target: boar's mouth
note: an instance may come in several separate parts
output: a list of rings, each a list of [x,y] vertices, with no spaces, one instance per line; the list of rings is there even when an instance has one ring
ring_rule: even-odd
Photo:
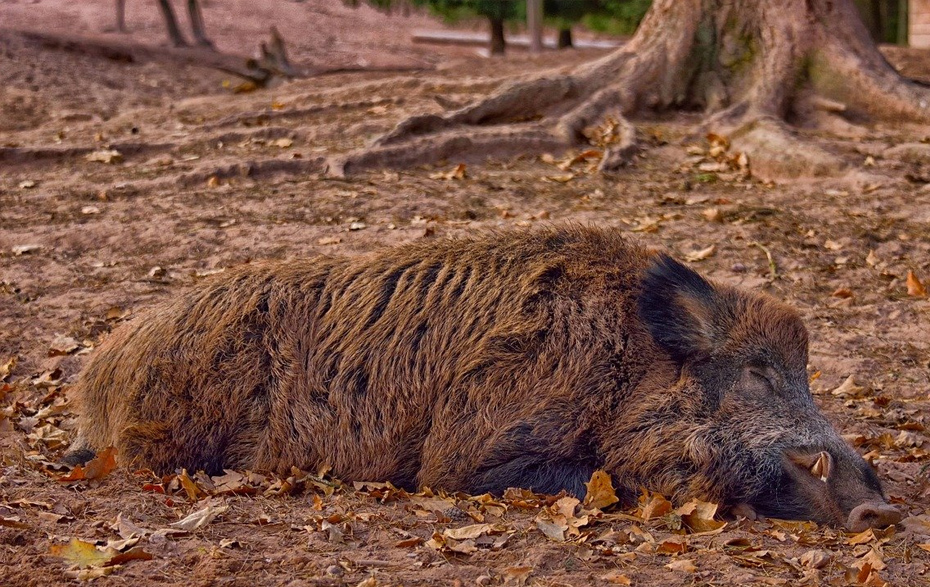
[[[898,523],[902,516],[899,510],[885,501],[878,478],[868,464],[850,449],[845,446],[835,451],[819,450],[787,451],[783,456],[777,481],[746,504],[740,504],[740,512],[747,507],[760,516],[796,520],[810,520],[820,523],[844,527],[848,530],[858,532],[871,528],[884,527]]]

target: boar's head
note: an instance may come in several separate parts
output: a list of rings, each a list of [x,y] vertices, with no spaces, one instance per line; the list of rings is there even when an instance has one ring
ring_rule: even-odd
[[[687,421],[682,457],[691,471],[687,491],[769,517],[812,520],[822,523],[842,525],[854,531],[897,523],[902,515],[885,501],[879,480],[870,465],[843,441],[815,404],[809,389],[807,372],[808,334],[797,313],[766,296],[709,283],[696,273],[666,256],[658,256],[646,273],[638,302],[639,314],[657,344],[681,372],[674,392],[685,398],[680,418]]]

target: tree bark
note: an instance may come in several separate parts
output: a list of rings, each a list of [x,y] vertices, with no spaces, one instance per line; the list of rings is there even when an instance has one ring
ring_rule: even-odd
[[[177,20],[169,0],[158,0],[158,5],[161,11],[166,24],[167,31],[172,45],[176,47],[188,46],[180,31]]]
[[[530,39],[530,51],[535,54],[541,52],[543,48],[543,4],[542,0],[527,0],[527,27]]]
[[[491,55],[501,55],[505,54],[506,44],[504,34],[504,19],[490,18],[491,35],[489,48]]]
[[[571,28],[561,28],[558,33],[557,48],[560,49],[570,48],[573,47],[573,43],[572,34]]]
[[[930,121],[930,89],[900,76],[879,53],[851,0],[655,0],[631,41],[613,53],[565,73],[545,75],[512,83],[474,104],[448,114],[412,116],[367,148],[331,162],[330,171],[336,175],[375,167],[396,167],[433,162],[448,156],[454,144],[459,160],[477,159],[492,153],[522,153],[533,146],[552,150],[555,142],[564,149],[589,143],[592,130],[610,120],[615,137],[602,145],[604,171],[628,164],[636,138],[630,125],[623,123],[624,117],[650,112],[674,110],[701,111],[706,116],[699,130],[730,134],[736,147],[748,153],[754,170],[795,175],[833,171],[841,165],[835,157],[796,138],[788,123],[811,127],[827,127],[844,117],[856,123],[880,120]]]
[[[125,17],[125,0],[116,0],[116,29],[118,32],[125,33],[126,32]]]
[[[196,44],[206,47],[213,47],[212,43],[206,35],[204,21],[200,5],[198,0],[188,0],[188,11],[194,37]]]

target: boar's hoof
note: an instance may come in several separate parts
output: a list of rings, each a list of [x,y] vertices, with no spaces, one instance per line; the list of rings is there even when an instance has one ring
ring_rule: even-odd
[[[880,502],[867,502],[856,507],[851,511],[846,525],[848,529],[853,532],[861,532],[867,529],[884,527],[898,523],[901,519],[902,515],[898,509],[886,503]]]
[[[86,464],[96,456],[94,452],[85,448],[81,448],[72,450],[63,455],[61,459],[61,463],[68,466],[73,467]]]

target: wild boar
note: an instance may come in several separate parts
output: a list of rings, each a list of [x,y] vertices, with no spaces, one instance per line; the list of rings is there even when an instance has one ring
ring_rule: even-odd
[[[78,435],[66,460],[78,463],[104,447],[116,446],[121,462],[165,472],[182,467],[216,473],[225,468],[286,472],[293,466],[313,470],[326,463],[343,480],[388,480],[407,489],[422,486],[481,493],[517,486],[551,494],[563,489],[581,496],[593,470],[606,469],[624,501],[633,501],[643,486],[679,500],[696,497],[763,515],[843,525],[853,530],[896,523],[901,514],[885,501],[876,473],[840,436],[816,407],[807,383],[808,334],[797,313],[769,297],[710,282],[672,258],[629,242],[615,231],[586,227],[557,227],[408,245],[355,259],[321,258],[240,267],[150,310],[112,333],[87,366],[75,386],[84,407]]]

